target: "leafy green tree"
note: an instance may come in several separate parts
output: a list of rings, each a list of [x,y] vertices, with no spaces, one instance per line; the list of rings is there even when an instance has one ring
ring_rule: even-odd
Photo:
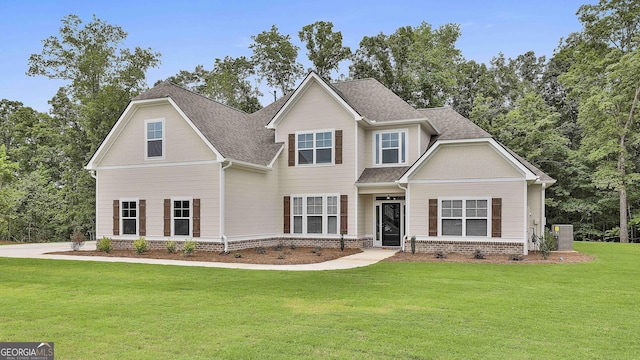
[[[640,178],[636,172],[638,136],[638,114],[637,107],[640,91],[640,55],[637,50],[640,39],[640,2],[629,0],[601,0],[598,4],[581,6],[578,12],[579,19],[583,26],[583,32],[570,35],[560,50],[570,54],[572,64],[568,72],[559,78],[580,102],[578,121],[583,131],[583,137],[580,149],[584,157],[595,166],[593,181],[596,187],[603,190],[613,190],[617,192],[619,203],[619,233],[621,242],[629,242],[628,225],[628,216],[629,208],[628,195],[629,187],[634,187]]]
[[[297,60],[298,52],[299,48],[291,43],[290,36],[280,34],[276,25],[273,25],[270,31],[265,31],[250,38],[255,42],[248,47],[254,52],[251,59],[257,68],[257,74],[261,79],[265,79],[269,86],[279,89],[283,95],[291,91],[297,80],[301,78],[304,72],[303,67]]]
[[[307,54],[309,59],[313,63],[314,69],[320,76],[329,80],[331,79],[331,71],[337,70],[340,62],[349,59],[351,55],[351,49],[342,45],[342,32],[333,32],[333,22],[318,21],[312,24],[304,26],[298,35],[301,41],[305,43],[308,52]]]

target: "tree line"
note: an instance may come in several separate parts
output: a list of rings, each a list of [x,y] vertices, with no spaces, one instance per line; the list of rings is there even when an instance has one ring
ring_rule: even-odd
[[[303,27],[297,35],[313,68],[305,70],[299,59],[300,48],[275,26],[252,37],[251,56],[215,58],[210,69],[199,63],[193,70],[182,70],[167,80],[227,105],[249,112],[259,111],[262,81],[281,96],[291,91],[310,69],[331,81],[373,77],[417,108],[450,106],[492,134],[498,140],[559,181],[547,190],[547,223],[573,223],[577,239],[635,241],[640,223],[640,191],[638,187],[640,159],[637,105],[640,94],[640,3],[632,0],[602,0],[596,4],[582,5],[576,12],[583,29],[564,37],[550,59],[530,51],[511,59],[499,53],[487,64],[465,59],[456,43],[461,34],[458,24],[445,24],[436,28],[427,23],[401,27],[391,34],[381,33],[363,37],[355,51],[343,45],[341,31],[335,31],[331,22],[320,21]],[[50,101],[50,113],[37,112],[18,101],[0,100],[0,238],[22,241],[65,240],[72,231],[92,232],[95,220],[95,183],[84,167],[131,98],[146,89],[146,70],[160,65],[160,54],[148,48],[125,49],[126,32],[95,17],[86,24],[76,15],[64,17],[59,35],[44,39],[42,52],[30,56],[28,75],[67,80]],[[336,74],[348,63],[348,74]]]

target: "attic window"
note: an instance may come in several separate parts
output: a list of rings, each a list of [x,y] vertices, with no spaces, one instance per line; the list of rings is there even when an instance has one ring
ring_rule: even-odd
[[[148,120],[145,122],[146,126],[146,158],[164,158],[164,120]]]

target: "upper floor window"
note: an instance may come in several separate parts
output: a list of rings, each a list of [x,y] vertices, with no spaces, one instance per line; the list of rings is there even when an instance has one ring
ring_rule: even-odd
[[[164,120],[149,120],[145,122],[146,126],[146,158],[160,158],[164,157]]]
[[[489,226],[489,210],[488,206],[489,202],[487,199],[448,199],[446,200],[441,200],[441,221],[442,227],[441,234],[445,236],[489,236],[488,232]]]
[[[333,131],[320,131],[322,132],[299,133],[296,135],[297,149],[297,164],[301,165],[318,164],[332,164],[334,160],[333,159],[334,148]]]
[[[401,131],[387,131],[374,133],[374,137],[375,165],[403,164],[407,164],[407,156],[406,152],[407,148],[406,141],[407,133],[405,129]]]

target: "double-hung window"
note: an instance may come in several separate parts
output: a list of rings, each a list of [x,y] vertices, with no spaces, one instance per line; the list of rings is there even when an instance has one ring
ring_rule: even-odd
[[[138,225],[138,204],[137,200],[122,200],[120,205],[121,217],[121,226],[123,235],[138,235],[137,223]]]
[[[441,235],[446,236],[480,236],[484,237],[489,236],[489,210],[488,206],[489,202],[487,199],[446,199],[441,201]]]
[[[375,165],[399,165],[407,163],[407,130],[395,131],[383,131],[374,133],[374,149]]]
[[[164,120],[148,120],[145,122],[146,130],[145,138],[146,140],[146,158],[150,159],[153,158],[164,158]]]
[[[297,148],[297,164],[301,165],[324,164],[332,164],[334,160],[334,150],[333,131],[321,131],[319,132],[298,133],[296,136]]]
[[[338,195],[305,195],[303,196],[292,196],[293,204],[292,208],[293,226],[293,233],[304,234],[337,234],[339,228]]]
[[[191,236],[191,199],[175,199],[172,201],[173,223],[173,232],[175,236]]]

